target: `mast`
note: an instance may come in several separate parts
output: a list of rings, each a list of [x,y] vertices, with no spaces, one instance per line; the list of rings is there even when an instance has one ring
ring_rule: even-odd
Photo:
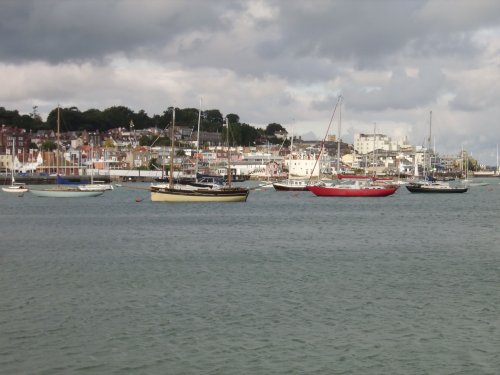
[[[341,104],[342,96],[340,96],[339,101],[339,122],[338,131],[337,150],[337,175],[341,174],[340,173],[340,155],[341,135]]]
[[[432,110],[430,111],[429,128],[429,134],[428,143],[428,147],[429,153],[428,151],[429,159],[429,163],[428,170],[430,171],[432,167],[431,145],[432,135]]]
[[[428,142],[429,152],[431,148],[432,132],[432,109],[430,112],[429,129],[429,133]]]
[[[197,146],[196,159],[195,157],[196,162],[195,169],[195,181],[198,181],[198,172],[199,152],[200,132],[201,114],[202,98],[200,98],[200,105],[198,118],[197,131]]]
[[[57,130],[56,134],[57,138],[56,153],[56,175],[59,176],[59,154],[60,134],[60,108],[58,104],[57,111]]]
[[[293,147],[293,136],[294,138],[293,131],[293,126],[292,128],[292,132],[290,144],[289,164],[288,169],[288,179],[290,182],[290,176],[292,159]]]
[[[14,176],[15,162],[15,144],[17,137],[17,135],[16,134],[13,138],[12,151],[12,158],[11,175],[11,184],[14,185],[15,180]]]
[[[175,134],[175,107],[173,107],[172,121],[171,138],[170,162],[169,181],[169,188],[172,189],[174,185],[173,171],[174,169],[174,162]]]
[[[496,173],[498,174],[500,173],[499,164],[499,151],[498,144],[497,142],[496,153]]]
[[[377,175],[376,174],[376,165],[377,167],[376,160],[375,150],[376,146],[376,123],[374,123],[373,138],[373,176]]]
[[[227,183],[230,188],[231,186],[232,177],[231,174],[231,163],[230,165],[231,157],[229,139],[229,125],[228,118],[226,117],[227,137],[227,144],[228,148],[227,155],[228,158],[227,163]]]

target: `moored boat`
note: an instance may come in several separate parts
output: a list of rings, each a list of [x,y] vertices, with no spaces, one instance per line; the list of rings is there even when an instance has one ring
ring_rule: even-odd
[[[175,186],[171,188],[166,185],[153,185],[151,188],[151,201],[158,202],[246,202],[249,193],[249,189],[236,187],[224,187],[219,189],[201,188],[182,186],[183,187]]]
[[[105,190],[91,190],[89,191],[81,190],[75,185],[70,183],[70,184],[57,185],[57,186],[48,188],[40,189],[34,189],[30,188],[29,191],[34,195],[38,197],[65,198],[92,197],[98,196],[103,194]],[[56,164],[57,176],[57,183],[61,183],[61,177],[59,174],[59,148],[57,148]],[[60,113],[60,109],[58,105],[57,112],[57,145],[61,144],[59,141]]]
[[[406,185],[407,190],[413,193],[464,193],[468,191],[468,186],[453,186],[446,182],[436,181],[424,181],[422,182],[413,182]]]
[[[101,196],[104,192],[104,190],[88,191],[83,191],[76,188],[56,187],[45,189],[34,189],[30,188],[29,192],[38,197],[64,198],[90,197]]]
[[[2,191],[10,193],[13,193],[22,194],[28,191],[29,190],[25,185],[21,183],[17,183],[13,182],[12,185],[6,187],[2,187]]]
[[[2,187],[2,191],[9,193],[14,193],[21,194],[22,196],[23,193],[28,191],[28,189],[25,184],[21,183],[17,183],[16,184],[14,175],[15,163],[15,140],[12,140],[12,155],[11,176],[11,185],[7,187]]]
[[[308,181],[299,179],[288,179],[283,181],[273,182],[272,185],[276,191],[308,191],[307,186],[309,185]]]
[[[308,190],[317,196],[326,196],[349,197],[382,197],[394,194],[399,187],[396,185],[375,185],[369,182],[361,180],[356,180],[349,183],[327,186],[308,186]]]
[[[172,137],[171,151],[170,156],[170,175],[168,184],[159,184],[150,186],[151,201],[156,202],[246,202],[250,189],[241,187],[232,187],[230,173],[229,180],[227,185],[221,186],[217,183],[194,183],[190,184],[174,185],[174,179],[173,175],[174,165],[174,147],[175,149],[174,137]],[[172,133],[175,126],[175,107],[172,114]],[[230,149],[228,144],[228,171],[230,171]],[[226,117],[226,125],[228,126],[228,120]]]

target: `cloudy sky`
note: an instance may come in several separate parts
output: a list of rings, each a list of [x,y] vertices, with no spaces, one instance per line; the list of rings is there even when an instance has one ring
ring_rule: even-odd
[[[496,0],[281,0],[84,0],[0,0],[0,106],[26,114],[36,105],[43,118],[57,105],[78,107],[82,111],[92,108],[104,109],[116,105],[123,105],[137,112],[143,108],[149,115],[160,114],[168,107],[198,107],[202,97],[203,109],[219,109],[223,114],[237,113],[242,122],[261,128],[274,121],[298,135],[324,137],[339,95],[343,97],[341,109],[341,138],[351,143],[355,133],[384,133],[396,138],[407,137],[412,144],[423,145],[430,132],[430,114],[432,110],[432,142],[441,154],[457,154],[463,147],[482,163],[495,165],[500,132],[500,3]],[[331,133],[338,133],[339,119],[336,115]]]

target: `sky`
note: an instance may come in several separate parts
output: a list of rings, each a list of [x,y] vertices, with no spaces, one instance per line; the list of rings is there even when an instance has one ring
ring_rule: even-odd
[[[397,140],[406,137],[411,144],[426,146],[430,136],[432,147],[441,154],[457,155],[463,148],[482,164],[496,165],[500,129],[500,3],[496,0],[281,0],[0,0],[0,106],[28,115],[36,105],[43,119],[58,104],[64,107],[76,106],[81,112],[93,108],[103,110],[112,106],[125,106],[136,112],[143,110],[150,116],[162,114],[169,106],[199,108],[220,110],[224,114],[238,114],[241,122],[264,129],[269,123],[279,123],[290,132],[305,139],[323,139],[327,133],[341,136],[341,140],[352,143],[354,133],[384,133]]]

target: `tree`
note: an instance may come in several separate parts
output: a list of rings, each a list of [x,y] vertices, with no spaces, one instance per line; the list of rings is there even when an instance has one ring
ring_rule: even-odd
[[[139,140],[139,145],[142,146],[150,146],[152,144],[153,140],[152,138],[145,135],[143,135]]]
[[[104,143],[104,147],[107,148],[113,148],[114,146],[113,140],[110,138],[106,138],[105,142]]]
[[[158,170],[161,168],[158,166],[157,159],[158,158],[151,158],[148,164],[148,169],[151,170]]]
[[[40,150],[45,151],[52,151],[57,149],[57,147],[56,143],[50,140],[46,140],[48,141],[44,141],[40,147]]]
[[[272,124],[268,124],[265,130],[265,134],[269,136],[274,136],[275,133],[279,131],[286,131],[280,124],[274,123],[270,123]]]
[[[229,114],[225,117],[227,117],[229,123],[232,124],[239,123],[240,121],[240,119],[238,115],[234,114]]]
[[[128,108],[123,106],[114,106],[103,111],[103,114],[105,122],[105,129],[100,130],[107,130],[112,128],[121,127],[129,127],[131,121],[133,121],[134,116],[134,112]]]

